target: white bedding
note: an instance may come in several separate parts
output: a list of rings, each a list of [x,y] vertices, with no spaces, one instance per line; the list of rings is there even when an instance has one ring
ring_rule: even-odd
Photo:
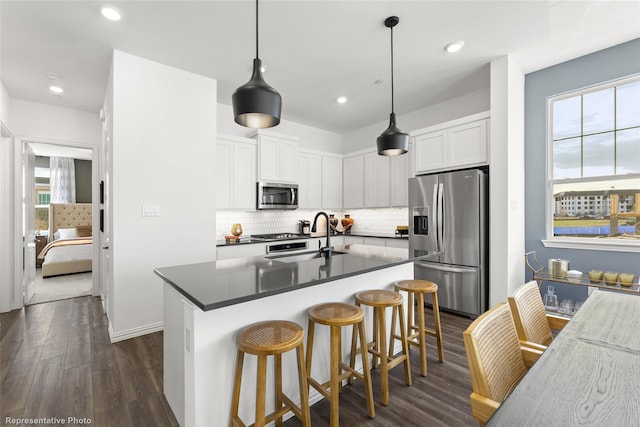
[[[52,247],[47,251],[42,266],[42,274],[43,278],[60,275],[92,271],[92,261],[93,253],[92,244],[77,245],[57,247]]]

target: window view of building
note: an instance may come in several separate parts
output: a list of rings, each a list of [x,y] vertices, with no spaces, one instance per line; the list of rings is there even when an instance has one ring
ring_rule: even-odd
[[[553,222],[550,237],[578,237],[640,240],[640,75],[559,96],[549,98],[549,173],[548,180],[549,210]]]
[[[35,167],[35,230],[48,230],[49,226],[49,207],[51,195],[50,194],[50,170],[48,166],[48,158],[47,160],[46,167]],[[39,163],[43,163],[40,159],[38,159]]]

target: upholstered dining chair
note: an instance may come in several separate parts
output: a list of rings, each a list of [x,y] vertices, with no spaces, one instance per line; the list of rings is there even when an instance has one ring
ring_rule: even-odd
[[[464,342],[472,383],[472,391],[470,398],[473,417],[483,426],[542,353],[541,350],[522,345],[518,338],[509,306],[503,302],[478,317],[463,333]]]
[[[540,345],[543,350],[550,344],[553,339],[552,330],[561,330],[567,323],[568,319],[550,314],[547,314],[540,293],[538,285],[536,281],[530,281],[518,288],[508,299],[518,336],[520,340]]]

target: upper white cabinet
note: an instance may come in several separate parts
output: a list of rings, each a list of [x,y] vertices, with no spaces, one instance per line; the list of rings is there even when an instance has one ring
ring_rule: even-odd
[[[391,207],[404,207],[408,206],[408,179],[413,176],[410,166],[413,152],[413,147],[410,143],[408,153],[400,156],[394,156],[389,158],[389,201]]]
[[[343,163],[343,208],[364,208],[364,155],[356,155],[354,156],[344,158]]]
[[[390,158],[386,156],[382,156],[375,152],[364,154],[364,208],[383,207],[390,207],[389,193],[390,185],[389,175],[390,165]]]
[[[299,203],[299,208],[304,209],[315,209],[323,207],[322,202],[323,182],[322,159],[321,155],[311,153],[300,150],[298,154],[298,159],[299,165],[298,169]]]
[[[216,209],[246,209],[251,210],[255,209],[256,203],[256,141],[247,138],[223,135],[218,135],[216,145]]]
[[[325,209],[340,209],[343,205],[343,162],[341,156],[322,155],[322,202],[321,207]]]
[[[259,181],[280,182],[298,182],[297,168],[298,152],[298,143],[299,139],[296,137],[260,130],[249,135],[256,139],[258,148],[258,164],[257,173]]]
[[[418,174],[488,164],[488,133],[489,113],[485,112],[415,131],[411,133],[412,141],[415,152],[415,173]]]

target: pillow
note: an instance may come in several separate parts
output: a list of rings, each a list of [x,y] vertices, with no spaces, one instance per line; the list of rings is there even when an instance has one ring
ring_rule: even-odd
[[[54,235],[55,240],[61,239],[65,239],[74,238],[78,236],[75,228],[60,228],[62,229],[58,229]]]
[[[75,227],[77,235],[77,237],[91,237],[92,235],[92,226],[90,225],[84,225],[82,226],[77,226]]]

